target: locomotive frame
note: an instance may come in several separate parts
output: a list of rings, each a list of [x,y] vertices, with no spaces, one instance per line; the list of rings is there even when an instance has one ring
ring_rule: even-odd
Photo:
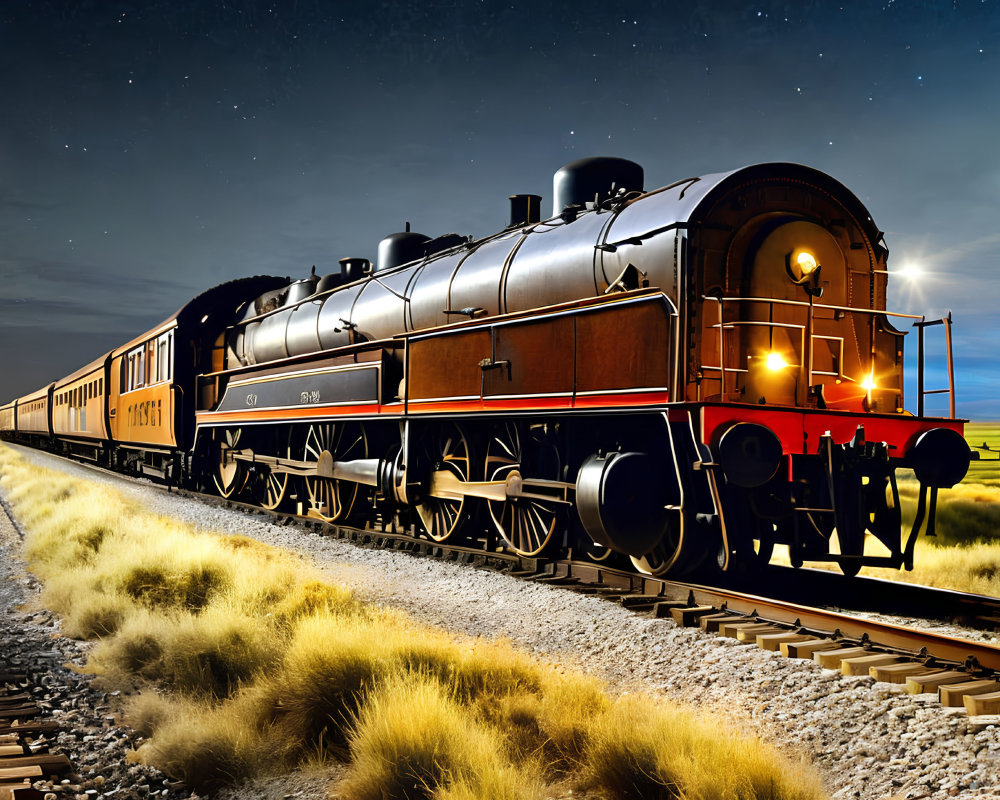
[[[597,561],[628,558],[638,571],[682,575],[712,557],[722,569],[767,563],[776,544],[788,545],[792,563],[835,560],[849,576],[868,563],[911,568],[914,542],[921,531],[933,532],[937,490],[962,480],[971,458],[955,416],[949,317],[946,324],[952,416],[939,418],[909,415],[903,408],[903,335],[889,319],[914,319],[920,331],[919,406],[923,408],[925,319],[886,311],[887,248],[865,208],[846,188],[817,170],[791,164],[764,164],[642,191],[642,168],[621,159],[584,159],[556,173],[554,216],[542,221],[536,195],[513,196],[511,225],[478,241],[453,234],[433,239],[406,230],[383,239],[376,268],[364,259],[342,259],[340,273],[297,281],[264,277],[233,282],[205,292],[161,325],[39,392],[0,408],[0,433],[109,464],[328,520],[399,525],[437,542],[466,537],[532,557],[567,548]],[[912,468],[920,485],[917,520],[903,537],[896,470]]]

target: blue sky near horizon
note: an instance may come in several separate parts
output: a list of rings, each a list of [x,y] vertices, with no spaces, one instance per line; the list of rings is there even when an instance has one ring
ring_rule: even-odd
[[[647,188],[761,161],[795,161],[827,171],[857,194],[886,236],[890,271],[917,264],[923,271],[918,283],[890,279],[890,308],[934,318],[953,312],[959,415],[1000,421],[1000,147],[1000,0],[787,2],[468,2],[453,0],[345,2],[25,1],[0,7],[0,105],[6,112],[0,135],[0,392],[5,400],[59,377],[161,320],[206,287],[243,275],[330,272],[343,255],[374,257],[379,239],[410,221],[421,232],[487,235],[506,224],[506,195],[533,192],[550,208],[552,173],[566,162],[589,155],[621,155],[644,165]],[[941,411],[946,401],[937,395],[927,409]]]

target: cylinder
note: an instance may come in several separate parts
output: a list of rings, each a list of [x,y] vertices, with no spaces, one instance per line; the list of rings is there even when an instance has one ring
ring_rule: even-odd
[[[577,476],[576,487],[577,508],[584,528],[595,542],[627,555],[641,556],[651,551],[662,538],[669,524],[664,487],[667,482],[664,468],[661,462],[648,454],[633,452],[615,452],[605,455],[595,454],[585,460]]]

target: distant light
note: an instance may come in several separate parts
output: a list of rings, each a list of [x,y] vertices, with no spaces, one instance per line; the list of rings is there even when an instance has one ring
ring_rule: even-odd
[[[861,387],[867,391],[865,392],[870,392],[877,388],[874,378],[873,371],[868,374],[861,383]]]
[[[910,263],[903,265],[900,269],[891,271],[892,275],[900,277],[907,280],[915,280],[920,278],[924,273],[923,269],[918,265]]]
[[[788,366],[780,353],[776,352],[769,352],[766,357],[766,365],[769,370],[774,371],[779,371]]]

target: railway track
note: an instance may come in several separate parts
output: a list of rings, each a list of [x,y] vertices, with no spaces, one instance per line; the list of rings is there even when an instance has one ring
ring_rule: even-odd
[[[185,496],[258,515],[365,546],[393,549],[489,569],[617,602],[635,612],[673,618],[676,622],[797,658],[810,658],[824,667],[850,675],[869,675],[877,681],[902,684],[907,692],[926,695],[935,692],[943,706],[962,708],[971,716],[1000,714],[1000,646],[869,618],[815,604],[817,597],[842,599],[846,586],[850,589],[852,605],[872,612],[954,620],[987,628],[1000,626],[1000,600],[983,596],[865,578],[850,579],[820,570],[765,569],[765,582],[775,590],[769,598],[743,590],[750,577],[729,576],[713,585],[665,580],[570,557],[554,560],[523,557],[494,548],[459,546],[418,538],[413,533],[392,529],[364,529],[281,513],[209,494],[157,486]],[[756,585],[762,584],[760,572],[752,578]]]
[[[6,649],[0,656],[0,800],[40,800],[45,796],[42,790],[60,782],[72,771],[72,764],[65,755],[49,752],[49,746],[63,726],[50,715],[52,703],[45,699],[44,675],[29,675],[4,662]],[[0,540],[22,539],[22,534],[4,501],[0,506]]]

